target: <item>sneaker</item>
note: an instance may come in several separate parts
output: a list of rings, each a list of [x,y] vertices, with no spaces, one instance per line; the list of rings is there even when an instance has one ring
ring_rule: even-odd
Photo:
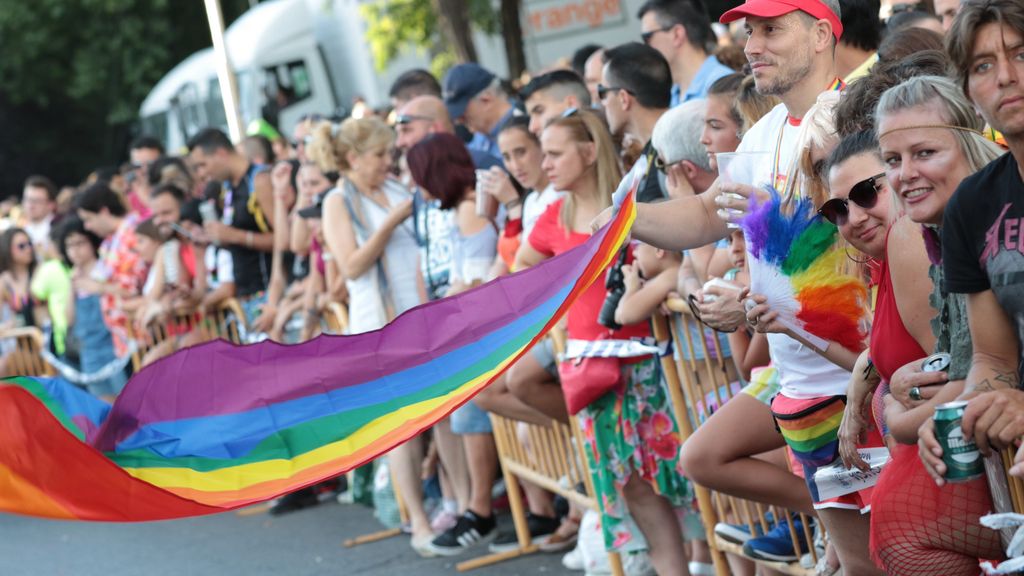
[[[411,537],[410,544],[412,548],[420,557],[427,558],[437,557],[437,555],[431,546],[432,536],[426,536],[422,537]]]
[[[312,488],[304,488],[297,491],[287,494],[276,501],[274,505],[269,510],[269,514],[277,516],[314,506],[320,503],[320,499],[316,493]]]
[[[563,566],[569,570],[576,571],[583,571],[585,567],[585,562],[583,556],[582,550],[577,546],[563,556],[562,561]]]
[[[728,542],[739,545],[743,545],[753,537],[763,536],[764,533],[759,522],[754,522],[754,532],[752,533],[749,525],[745,523],[731,524],[720,522],[714,526],[714,533],[719,537]],[[770,512],[765,515],[765,519],[768,524],[769,528],[774,527],[774,520]]]
[[[540,516],[529,513],[526,518],[532,544],[542,544],[559,528],[560,522],[555,518]],[[489,546],[489,551],[493,553],[500,553],[515,550],[519,548],[518,538],[514,529],[502,531]]]
[[[443,556],[452,556],[460,554],[468,548],[477,544],[489,542],[496,536],[496,522],[493,516],[485,518],[479,516],[469,509],[457,521],[454,527],[435,538],[430,545],[433,552]]]
[[[772,530],[762,536],[749,539],[743,546],[743,553],[752,559],[759,560],[790,562],[796,561],[805,553],[809,552],[808,545],[803,530],[802,522],[798,519],[792,519],[798,537],[799,551],[795,550],[789,528],[789,522],[781,519]]]

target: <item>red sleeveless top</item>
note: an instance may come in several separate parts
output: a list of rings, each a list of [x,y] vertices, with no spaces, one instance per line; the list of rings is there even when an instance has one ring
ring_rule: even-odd
[[[899,313],[891,279],[887,255],[886,260],[882,262],[870,339],[870,356],[883,380],[887,382],[895,371],[913,360],[922,358],[927,355],[907,329]],[[888,231],[886,242],[888,248]]]

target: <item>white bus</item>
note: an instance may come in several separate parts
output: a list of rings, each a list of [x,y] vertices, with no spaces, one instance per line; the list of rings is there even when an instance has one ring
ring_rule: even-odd
[[[346,114],[355,97],[361,97],[372,106],[386,105],[388,89],[396,77],[412,67],[427,68],[427,57],[410,48],[381,72],[375,69],[358,6],[373,0],[268,0],[247,11],[226,30],[225,41],[229,59],[237,77],[243,126],[262,117],[287,132],[304,113]],[[639,38],[639,24],[635,14],[642,0],[524,0],[523,17],[524,42],[528,68],[535,71],[571,55],[576,49],[588,43],[611,46]],[[170,151],[181,151],[190,136],[204,126],[227,127],[212,49],[206,48],[185,59],[160,80],[140,106],[142,130],[161,139]],[[476,33],[474,37],[481,64],[501,76],[508,76],[502,38]]]

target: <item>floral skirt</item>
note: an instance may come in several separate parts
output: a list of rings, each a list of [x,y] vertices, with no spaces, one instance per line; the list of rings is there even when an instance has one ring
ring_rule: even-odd
[[[594,486],[601,510],[601,525],[606,547],[609,551],[628,552],[646,548],[646,543],[628,512],[622,489],[634,472],[675,507],[692,505],[692,497],[687,481],[678,471],[680,438],[669,395],[662,380],[658,359],[653,358],[624,366],[624,386],[605,395],[584,409],[577,415],[584,437],[587,458],[591,469]]]

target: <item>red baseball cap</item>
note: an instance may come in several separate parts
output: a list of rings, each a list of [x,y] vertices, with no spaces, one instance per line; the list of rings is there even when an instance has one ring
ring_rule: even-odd
[[[765,18],[775,18],[797,10],[802,11],[818,19],[827,20],[831,23],[834,35],[838,41],[841,37],[843,28],[839,17],[825,4],[819,0],[746,0],[745,3],[724,13],[719,20],[724,24],[749,16]]]

